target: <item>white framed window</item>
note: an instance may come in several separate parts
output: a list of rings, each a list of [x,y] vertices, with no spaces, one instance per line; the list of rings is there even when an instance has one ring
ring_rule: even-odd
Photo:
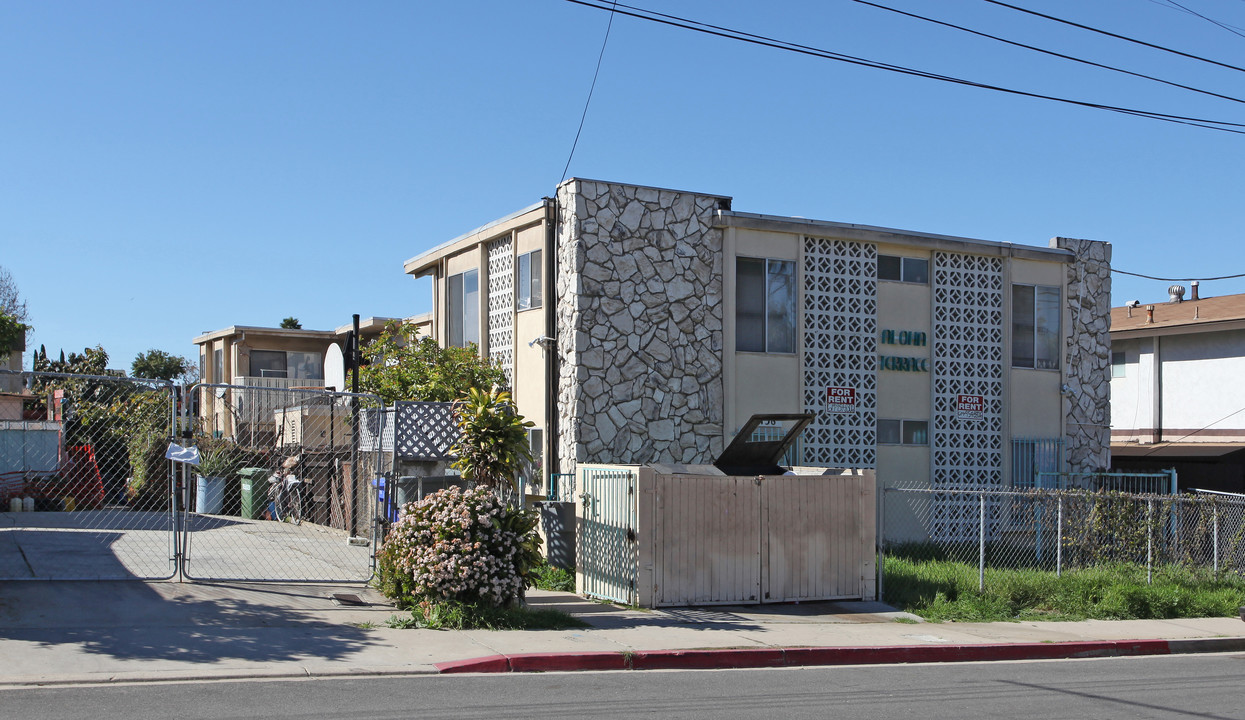
[[[1113,351],[1111,354],[1111,378],[1121,378],[1126,377],[1126,356],[1124,351]]]
[[[323,362],[319,353],[309,352],[260,350],[250,350],[249,372],[251,376],[302,379],[323,379]]]
[[[878,255],[877,275],[879,280],[888,280],[920,284],[925,284],[929,283],[929,259],[884,255]]]
[[[748,352],[794,353],[796,349],[796,274],[795,261],[738,257],[736,269],[736,350]]]
[[[1012,367],[1057,370],[1060,366],[1061,320],[1061,289],[1057,286],[1015,284],[1012,290]]]
[[[217,348],[213,350],[213,376],[211,382],[218,384],[224,384],[228,382],[224,377],[224,353],[222,348]]]
[[[517,259],[517,290],[516,297],[517,309],[521,311],[542,307],[542,253],[540,249],[528,253],[520,254]]]
[[[877,444],[882,445],[928,445],[928,421],[923,420],[877,419]]]
[[[473,269],[465,272],[450,276],[447,283],[448,294],[447,306],[448,346],[465,347],[469,344],[480,344],[479,297],[480,293],[478,271]]]

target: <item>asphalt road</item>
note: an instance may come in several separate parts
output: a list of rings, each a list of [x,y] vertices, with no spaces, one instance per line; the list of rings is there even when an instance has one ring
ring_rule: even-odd
[[[648,716],[666,718],[857,718],[908,720],[925,717],[1013,719],[1094,718],[1196,718],[1208,720],[1245,718],[1242,677],[1245,672],[1245,655],[1217,654],[1142,658],[729,671],[580,673],[327,679],[11,689],[0,691],[0,716],[25,719],[176,718],[368,718],[372,720],[408,718],[592,718]]]

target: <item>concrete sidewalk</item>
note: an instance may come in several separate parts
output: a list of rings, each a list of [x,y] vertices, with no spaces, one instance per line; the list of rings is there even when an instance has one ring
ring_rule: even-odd
[[[531,606],[557,608],[583,619],[591,627],[556,631],[446,631],[389,629],[382,624],[398,612],[373,590],[360,586],[112,582],[30,582],[0,584],[0,686],[170,680],[594,669],[705,668],[947,661],[1245,651],[1245,625],[1238,617],[1177,620],[928,624],[873,602],[636,611],[590,602],[571,594],[530,591]]]

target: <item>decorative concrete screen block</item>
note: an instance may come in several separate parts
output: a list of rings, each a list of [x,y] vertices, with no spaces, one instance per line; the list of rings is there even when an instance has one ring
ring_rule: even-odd
[[[487,248],[488,258],[488,356],[500,365],[510,386],[514,386],[514,311],[515,307],[514,286],[514,254],[512,238],[508,235],[489,243]]]
[[[877,336],[877,252],[874,244],[804,237],[804,408],[817,415],[803,435],[804,463],[837,467],[872,468],[876,466]],[[827,393],[831,387],[855,389],[856,406],[853,412],[833,412],[828,408]]]
[[[560,187],[557,235],[557,314],[560,367],[558,386],[561,454],[578,462],[646,463],[651,462],[708,462],[722,449],[723,399],[722,365],[723,325],[722,231],[711,224],[723,198],[660,189],[572,179]]]
[[[933,258],[933,409],[931,441],[932,465],[931,487],[936,490],[988,490],[1001,488],[1003,478],[1002,411],[1004,360],[1004,293],[1003,262],[1000,258],[935,251]],[[930,537],[940,540],[976,539],[980,509],[976,496],[953,493],[936,494],[931,508]],[[957,418],[957,398],[960,394],[982,396],[985,410],[979,419]],[[998,521],[997,503],[986,508],[992,525]]]
[[[1063,400],[1067,437],[1068,471],[1085,473],[1108,469],[1110,465],[1110,336],[1111,245],[1105,242],[1056,237],[1050,245],[1073,252],[1074,260],[1067,265],[1067,304],[1071,324],[1065,355],[1065,381],[1069,388]]]
[[[395,406],[396,414],[396,453],[399,458],[418,461],[441,461],[451,459],[450,449],[458,439],[458,429],[454,420],[452,403],[434,402],[396,402]]]

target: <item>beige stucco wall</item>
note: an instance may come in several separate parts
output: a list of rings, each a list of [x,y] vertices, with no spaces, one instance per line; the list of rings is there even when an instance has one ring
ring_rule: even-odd
[[[545,335],[545,323],[544,308],[517,312],[515,324],[516,338],[515,366],[513,395],[519,413],[542,429],[547,428],[546,413],[546,384],[545,379],[546,363],[545,354],[553,349],[543,350],[539,344],[529,346],[529,342]]]
[[[897,334],[904,331],[925,333],[925,344],[921,346],[878,343],[878,355],[930,359],[932,346],[930,285],[879,280],[877,289],[878,331],[890,330]],[[877,414],[879,418],[929,420],[931,416],[931,401],[930,372],[895,371],[878,368]],[[928,257],[929,254],[892,246],[879,246],[879,253],[912,257]],[[929,471],[927,461],[922,477]],[[880,473],[878,477],[888,477]]]

